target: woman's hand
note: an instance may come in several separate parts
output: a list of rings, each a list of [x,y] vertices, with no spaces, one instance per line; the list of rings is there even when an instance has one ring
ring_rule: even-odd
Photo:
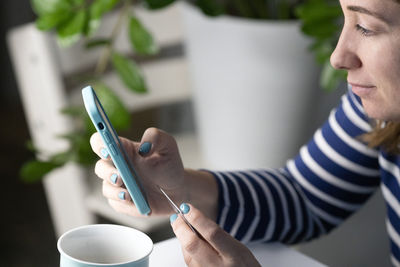
[[[161,193],[158,187],[162,187],[171,198],[179,203],[187,199],[184,192],[188,192],[184,179],[184,170],[182,162],[175,139],[163,131],[153,128],[149,128],[145,132],[140,143],[134,142],[124,138],[120,138],[121,142],[125,149],[137,173],[146,192],[147,198],[153,214],[158,215],[162,215],[171,214],[172,210],[165,198]],[[99,133],[94,133],[90,140],[92,150],[102,158],[96,163],[95,172],[99,177],[103,179],[103,195],[108,199],[109,203],[116,211],[134,216],[141,216],[132,202],[120,176],[113,164],[110,157],[104,149],[105,147]]]
[[[199,233],[201,237],[197,236],[189,227],[179,215],[173,214],[170,218],[173,230],[176,236],[180,241],[185,261],[188,266],[242,266],[251,267],[260,265],[247,247],[232,237],[222,229],[214,222],[206,217],[197,209],[193,205],[181,204],[181,210],[185,213],[185,217]]]

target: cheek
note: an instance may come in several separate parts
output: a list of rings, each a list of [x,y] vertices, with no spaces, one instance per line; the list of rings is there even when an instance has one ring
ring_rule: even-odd
[[[400,117],[400,45],[387,41],[385,42],[375,43],[374,45],[370,45],[364,52],[365,57],[363,59],[362,57],[364,73],[373,84],[377,86],[377,93],[372,99],[364,99],[363,104],[369,116],[373,118],[388,120],[394,120],[398,121]]]
[[[387,76],[387,72],[391,69],[390,64],[391,66],[391,58],[390,54],[388,50],[388,46],[384,43],[379,43],[379,45],[371,46],[370,45],[368,56],[369,71],[374,80],[377,84],[379,86],[381,82],[388,79],[384,76]]]
[[[376,85],[377,85],[380,103],[380,109],[389,116],[387,119],[392,120],[398,120],[400,117],[400,59],[395,60],[393,57],[381,57],[377,63],[377,67],[375,70]]]
[[[395,42],[390,40],[386,40],[374,46],[370,46],[369,52],[367,55],[366,61],[364,66],[368,69],[369,74],[372,79],[372,82],[380,89],[382,93],[388,97],[395,98],[400,98],[400,40]]]

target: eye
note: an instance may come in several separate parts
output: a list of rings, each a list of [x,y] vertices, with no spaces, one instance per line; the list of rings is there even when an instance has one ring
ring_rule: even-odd
[[[356,24],[356,30],[361,32],[362,35],[367,36],[371,36],[373,33],[373,31],[367,29],[358,24]]]

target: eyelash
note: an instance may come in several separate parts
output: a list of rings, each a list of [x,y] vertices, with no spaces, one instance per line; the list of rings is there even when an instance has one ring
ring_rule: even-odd
[[[373,32],[372,31],[367,29],[363,27],[358,24],[356,24],[356,30],[361,32],[361,34],[365,36],[369,36],[373,34]]]

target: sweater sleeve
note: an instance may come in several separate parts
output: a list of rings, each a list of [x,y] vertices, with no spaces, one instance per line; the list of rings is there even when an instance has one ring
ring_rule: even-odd
[[[219,193],[218,216],[217,222],[220,226],[237,239],[243,242],[261,242],[278,241],[290,244],[312,239],[328,232],[361,207],[364,202],[370,197],[380,183],[378,159],[378,151],[367,147],[358,137],[372,129],[361,105],[359,98],[350,91],[342,97],[340,105],[332,111],[328,119],[323,126],[316,131],[309,143],[301,147],[299,154],[295,158],[288,161],[285,167],[278,169],[265,169],[238,171],[212,172],[217,181]]]

